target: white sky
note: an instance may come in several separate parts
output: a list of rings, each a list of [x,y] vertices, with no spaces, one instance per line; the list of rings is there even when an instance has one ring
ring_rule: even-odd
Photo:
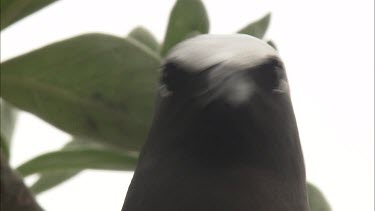
[[[312,1],[294,0],[256,0],[248,1],[234,0],[228,1],[204,0],[211,20],[211,33],[231,33],[269,11],[273,12],[273,20],[267,36],[274,40],[286,65],[306,163],[308,180],[318,185],[330,201],[334,211],[374,211],[374,205],[374,87],[374,0],[318,0]],[[163,38],[169,12],[175,0],[153,1],[141,0],[133,1],[65,0],[60,1],[1,32],[1,61],[13,57],[55,41],[87,32],[100,32],[124,36],[135,26],[142,25],[154,33],[159,40]],[[45,209],[52,211],[81,210],[120,211],[132,173],[101,171],[85,171],[84,173],[60,186],[39,196],[38,200]],[[59,148],[69,139],[68,135],[51,127],[29,114],[22,114],[14,138],[12,164],[16,166],[42,152]]]

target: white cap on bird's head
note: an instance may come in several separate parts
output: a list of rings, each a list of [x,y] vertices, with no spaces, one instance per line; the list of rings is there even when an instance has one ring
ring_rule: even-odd
[[[282,63],[276,50],[265,42],[257,38],[248,35],[240,34],[233,35],[200,35],[182,42],[174,47],[167,55],[164,62],[164,67],[162,79],[162,88],[170,94],[178,92],[193,96],[203,96],[204,105],[219,97],[225,100],[228,104],[236,106],[248,102],[251,97],[257,90],[263,86],[276,92],[283,93],[288,92],[288,86]]]
[[[255,37],[243,34],[227,35],[213,35],[200,35],[182,42],[174,47],[168,54],[165,60],[167,62],[176,62],[186,67],[187,70],[192,71],[200,71],[216,64],[220,63],[226,66],[230,66],[237,69],[250,68],[262,62],[266,57],[278,57],[278,52],[265,42]]]

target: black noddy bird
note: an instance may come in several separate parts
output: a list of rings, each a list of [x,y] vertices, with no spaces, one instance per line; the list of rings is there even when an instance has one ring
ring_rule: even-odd
[[[201,35],[182,42],[174,47],[167,55],[162,66],[162,72],[152,125],[143,149],[123,206],[122,211],[308,211],[304,162],[295,118],[291,102],[287,79],[283,64],[275,50],[263,41],[248,35],[236,35]]]

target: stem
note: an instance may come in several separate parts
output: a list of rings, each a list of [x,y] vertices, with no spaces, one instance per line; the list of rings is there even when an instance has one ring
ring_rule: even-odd
[[[1,201],[0,206],[0,210],[9,211],[41,211],[43,210],[37,203],[35,199],[30,191],[23,182],[22,178],[14,171],[9,167],[8,161],[0,151],[0,175],[1,179],[0,188],[0,197]]]

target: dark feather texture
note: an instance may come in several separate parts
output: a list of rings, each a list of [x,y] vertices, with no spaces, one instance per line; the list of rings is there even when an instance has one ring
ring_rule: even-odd
[[[161,80],[161,90],[158,97],[152,126],[126,197],[122,211],[308,211],[304,163],[294,114],[290,99],[285,72],[282,63],[274,50],[261,40],[245,35],[202,35],[179,44],[169,53],[166,59]]]

